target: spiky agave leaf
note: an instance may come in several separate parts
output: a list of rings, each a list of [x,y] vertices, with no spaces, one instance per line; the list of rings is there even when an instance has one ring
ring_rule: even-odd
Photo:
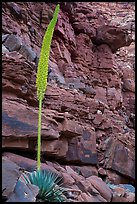
[[[65,189],[61,187],[62,183],[60,185],[62,178],[57,175],[56,173],[46,170],[39,170],[30,173],[26,176],[25,174],[24,177],[27,183],[30,183],[39,187],[39,192],[37,197],[42,200],[44,201],[53,202],[64,202],[66,199],[64,194],[62,193],[65,192]]]
[[[37,77],[36,81],[37,93],[38,100],[43,100],[45,91],[47,86],[48,67],[48,65],[50,52],[50,48],[53,34],[56,23],[58,18],[59,8],[59,3],[56,7],[53,17],[48,26],[46,32],[44,36],[39,60],[38,65]]]

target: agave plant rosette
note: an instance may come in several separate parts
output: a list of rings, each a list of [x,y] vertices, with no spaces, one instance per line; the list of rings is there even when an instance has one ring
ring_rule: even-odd
[[[62,186],[62,177],[60,177],[55,173],[48,170],[41,170],[37,171],[34,171],[30,173],[24,174],[24,178],[26,183],[29,183],[38,186],[39,190],[39,192],[37,196],[37,200],[40,200],[50,202],[65,202],[66,200],[66,198],[64,194],[65,190]]]

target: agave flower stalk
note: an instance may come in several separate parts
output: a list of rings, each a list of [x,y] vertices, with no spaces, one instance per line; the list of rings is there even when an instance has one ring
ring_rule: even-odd
[[[37,150],[37,170],[40,170],[40,166],[41,164],[40,160],[41,150],[41,122],[42,104],[42,100],[44,99],[44,95],[46,90],[47,84],[48,70],[48,66],[50,51],[51,43],[55,26],[57,22],[59,10],[59,4],[58,4],[55,9],[55,13],[54,11],[53,17],[48,26],[43,39],[42,46],[39,59],[38,66],[37,74],[36,78],[37,96],[39,103],[38,121],[38,133]]]

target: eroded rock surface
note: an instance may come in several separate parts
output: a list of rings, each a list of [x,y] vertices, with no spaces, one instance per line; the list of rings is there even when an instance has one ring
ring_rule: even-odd
[[[43,103],[42,116],[42,156],[44,160],[48,157],[64,163],[76,165],[92,165],[97,171],[101,168],[99,175],[103,178],[116,184],[121,182],[134,183],[135,179],[135,80],[135,45],[134,41],[135,27],[135,11],[134,4],[126,3],[114,3],[79,2],[67,3],[62,3],[52,42],[49,66],[48,84]],[[36,79],[36,73],[42,39],[46,28],[52,16],[55,7],[55,3],[50,3],[20,2],[16,3],[10,2],[2,2],[2,9],[2,95],[2,144],[4,149],[27,151],[36,154],[37,144],[37,128],[38,106],[35,83]],[[83,193],[79,198],[89,201],[101,200],[100,196],[96,199]],[[82,174],[86,177],[91,176],[87,170],[83,170]],[[72,183],[74,178],[69,178],[69,182]],[[105,203],[107,199],[103,198]]]
[[[7,197],[10,196],[12,192],[13,192],[16,185],[16,183],[19,178],[21,174],[20,170],[19,172],[20,167],[18,165],[11,161],[6,158],[2,158],[2,188],[3,196]]]
[[[62,177],[63,177],[63,187],[66,191],[65,195],[67,199],[67,201],[72,202],[112,202],[119,201],[134,202],[135,200],[135,188],[131,185],[121,184],[117,185],[111,184],[106,184],[102,179],[98,177],[93,166],[89,166],[88,169],[90,169],[91,174],[84,176],[80,173],[82,173],[82,167],[76,166],[60,165],[59,163],[55,162],[50,162],[46,161],[47,164],[43,163],[41,163],[41,169],[45,169],[54,172],[58,175]],[[30,201],[35,202],[36,196],[38,192],[38,190],[36,186],[32,185],[26,185],[24,182],[23,173],[20,177],[19,182],[17,182],[14,192],[11,195],[8,202],[13,201],[19,202],[21,201],[28,202],[26,201],[32,202]],[[5,151],[4,156],[6,158],[15,165],[19,166],[26,171],[33,172],[36,168],[36,161],[17,155],[10,153],[6,152]],[[23,193],[27,193],[26,197]]]
[[[39,191],[38,187],[34,186],[30,184],[26,184],[20,181],[20,178],[23,172],[23,168],[21,168],[21,166],[14,162],[6,156],[3,156],[2,159],[2,198],[7,202],[35,202],[36,200],[36,196],[38,195],[38,191]]]

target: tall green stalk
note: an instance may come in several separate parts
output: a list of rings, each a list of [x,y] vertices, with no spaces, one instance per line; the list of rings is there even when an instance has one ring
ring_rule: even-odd
[[[39,100],[39,104],[38,119],[38,140],[37,145],[38,143],[37,150],[37,169],[40,170],[40,162],[41,164],[40,159],[41,155],[40,157],[41,149],[41,119],[42,105],[42,100]]]
[[[43,39],[42,46],[41,50],[40,55],[38,66],[36,82],[37,92],[37,96],[39,103],[38,121],[38,133],[37,150],[37,170],[40,170],[41,160],[40,162],[41,154],[41,121],[42,105],[42,101],[44,98],[45,91],[47,86],[48,70],[48,66],[50,51],[51,43],[55,26],[58,18],[59,8],[60,7],[59,4],[58,4],[55,9],[55,11],[53,15],[53,17],[48,26]]]

